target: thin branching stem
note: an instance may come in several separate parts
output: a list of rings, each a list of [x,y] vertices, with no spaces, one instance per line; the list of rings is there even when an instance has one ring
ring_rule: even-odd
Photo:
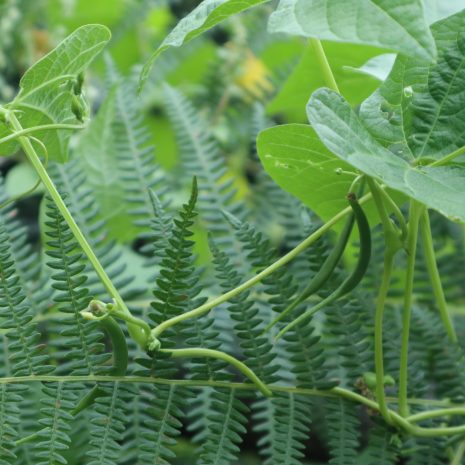
[[[91,263],[102,283],[121,310],[129,314],[130,312],[118,291],[104,269],[67,207],[42,163],[31,142],[26,136],[20,136],[19,141],[28,159],[36,171],[44,186],[59,210],[72,232],[80,247]],[[134,326],[128,323],[128,328],[133,339],[143,347],[146,347],[147,341],[147,335],[143,332],[139,326]],[[9,121],[14,131],[21,132],[23,128],[13,112],[9,112]]]
[[[457,336],[449,313],[445,296],[436,260],[432,236],[428,211],[425,211],[422,216],[420,222],[420,231],[423,242],[423,246],[426,264],[433,290],[434,295],[441,319],[448,335],[452,342],[457,342]]]
[[[401,352],[400,357],[399,380],[399,388],[398,392],[399,400],[399,412],[404,417],[409,416],[409,410],[407,398],[408,380],[408,355],[409,347],[410,325],[413,297],[414,276],[418,235],[419,225],[420,219],[424,209],[422,205],[411,199],[409,218],[407,239],[406,241],[407,265],[404,288],[404,299],[402,317]]]

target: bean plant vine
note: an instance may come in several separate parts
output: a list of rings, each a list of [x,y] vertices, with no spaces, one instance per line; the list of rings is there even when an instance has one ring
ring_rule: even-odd
[[[313,90],[306,108],[309,124],[289,124],[261,129],[256,142],[257,157],[272,180],[315,212],[306,237],[283,253],[276,253],[260,232],[229,212],[220,213],[227,232],[220,237],[210,230],[211,268],[216,270],[219,284],[204,291],[193,253],[192,229],[210,177],[194,172],[190,196],[175,219],[165,221],[163,195],[150,185],[139,185],[138,194],[151,209],[155,239],[151,259],[158,271],[151,309],[142,312],[125,291],[91,240],[92,227],[86,229],[54,170],[67,170],[71,136],[81,137],[95,120],[104,126],[106,113],[115,110],[103,104],[94,120],[85,93],[88,66],[110,42],[111,34],[107,27],[96,24],[81,26],[23,74],[16,98],[0,106],[0,151],[7,156],[21,151],[39,179],[26,193],[1,203],[7,216],[12,204],[40,187],[47,197],[46,244],[58,303],[69,298],[68,312],[75,315],[74,327],[59,334],[88,347],[88,354],[69,372],[52,367],[37,347],[42,336],[29,332],[16,343],[28,348],[11,374],[0,377],[0,407],[6,411],[8,388],[42,382],[45,395],[59,413],[31,427],[16,430],[15,408],[1,414],[0,463],[14,463],[18,449],[35,443],[40,459],[32,463],[66,463],[58,449],[69,447],[67,420],[89,416],[99,432],[113,421],[111,449],[120,450],[124,404],[130,404],[136,396],[146,402],[147,386],[160,386],[160,397],[146,408],[154,418],[145,422],[140,463],[169,463],[174,437],[179,434],[178,405],[187,389],[200,389],[212,395],[212,400],[198,398],[211,413],[193,427],[206,443],[200,451],[200,464],[225,464],[234,462],[247,420],[241,394],[256,395],[254,416],[260,417],[261,407],[273,411],[300,441],[309,431],[294,399],[317,411],[316,397],[363,408],[376,428],[390,436],[386,449],[426,438],[442,441],[451,464],[464,463],[465,407],[459,399],[415,395],[412,363],[414,320],[436,312],[445,336],[443,353],[450,358],[461,353],[460,336],[449,309],[431,214],[447,223],[465,223],[463,179],[465,144],[461,129],[461,94],[465,11],[455,10],[429,27],[420,1],[406,1],[401,13],[389,5],[378,6],[386,15],[371,17],[357,0],[356,19],[340,15],[341,36],[333,32],[330,14],[315,25],[312,15],[323,14],[303,0],[281,1],[269,19],[269,31],[304,36],[313,61],[312,70],[324,84]],[[273,1],[204,1],[166,37],[141,71],[139,82],[127,81],[140,100],[162,57],[237,13],[256,7],[269,14]],[[381,48],[398,54],[392,68],[371,95],[354,107],[342,72],[331,58],[331,44],[344,42]],[[362,317],[370,359],[363,362],[366,367],[332,366],[323,349],[314,349],[321,336],[313,322],[350,317],[352,296],[368,301]],[[13,248],[0,243],[1,308],[14,313],[5,316],[5,335],[40,318],[20,312],[29,298],[15,274]],[[262,417],[262,430],[269,431],[264,454],[269,463],[298,464],[304,448],[282,440],[283,430]],[[286,276],[291,266],[310,267],[303,257],[325,244],[328,249],[317,270],[304,269],[297,280]],[[420,270],[425,273],[434,300],[428,310],[417,309],[416,284]],[[285,347],[278,359],[299,364],[292,376],[279,377],[275,358],[265,359],[276,347]],[[90,463],[120,463],[117,452],[97,451],[99,441],[94,436]],[[378,267],[371,297],[357,295],[372,273],[370,267]],[[240,340],[241,351],[217,339],[220,332]],[[234,241],[239,259],[221,250],[221,240]],[[184,100],[167,86],[163,91],[179,108]],[[96,337],[103,330],[111,355],[98,355],[104,346]],[[319,370],[346,375],[351,383],[321,375]],[[378,32],[388,17],[387,29],[398,35],[394,41]],[[230,309],[230,320],[219,330],[215,321]],[[109,96],[124,99],[116,84],[110,87]],[[192,152],[204,143],[194,130]],[[215,122],[229,98],[224,96],[218,105]],[[300,382],[307,369],[316,380]],[[268,301],[259,303],[260,293],[268,293]],[[434,363],[441,364],[441,353],[434,353]],[[395,320],[392,301],[400,309]],[[392,324],[399,330],[393,342]],[[56,355],[66,363],[66,352]],[[218,430],[227,447],[217,440]],[[179,375],[179,365],[189,374]],[[98,279],[86,280],[92,272]],[[398,351],[389,348],[398,341]],[[250,264],[243,270],[241,260]]]

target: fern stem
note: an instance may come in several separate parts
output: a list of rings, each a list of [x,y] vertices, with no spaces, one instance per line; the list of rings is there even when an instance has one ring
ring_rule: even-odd
[[[180,386],[193,388],[214,387],[239,390],[254,391],[259,389],[257,385],[245,383],[231,383],[222,381],[204,380],[190,380],[155,378],[140,376],[97,376],[93,375],[75,376],[31,375],[29,376],[17,376],[0,378],[0,384],[13,384],[43,382],[79,383],[86,382],[104,382],[127,383],[131,384],[140,383]],[[265,386],[272,392],[307,396],[333,398],[343,397],[348,400],[364,405],[371,409],[379,411],[378,403],[361,395],[343,388],[337,387],[327,390],[270,385]],[[413,425],[406,419],[390,409],[389,413],[395,424],[413,435],[425,437],[444,436],[465,433],[465,426],[434,428],[424,428]],[[424,399],[410,398],[408,403],[418,405],[442,407],[452,405],[446,400]],[[444,408],[441,412],[444,416],[457,414],[465,410],[465,405],[454,405],[449,408]],[[439,410],[433,410],[429,412],[422,412],[421,415],[430,415],[434,417]],[[396,403],[396,398],[387,397],[386,400],[391,403]],[[19,440],[25,441],[25,438]]]
[[[254,391],[259,390],[257,386],[251,383],[240,383],[210,380],[193,380],[169,379],[146,376],[121,376],[99,375],[67,375],[63,376],[49,375],[27,375],[23,376],[0,377],[0,385],[42,382],[84,383],[99,382],[116,382],[121,383],[167,385],[173,385],[200,389],[206,387],[211,387],[250,391]],[[360,395],[339,387],[334,388],[327,390],[275,385],[266,385],[273,393],[286,393],[307,396],[331,398],[335,398],[343,395],[347,398],[361,403],[371,408],[377,409],[377,403],[374,401]],[[442,407],[461,408],[465,409],[465,404],[453,404],[448,400],[429,399],[409,398],[409,404],[416,405],[434,407]],[[399,400],[394,397],[386,397],[387,403],[395,403]]]
[[[410,209],[407,240],[406,248],[407,254],[407,266],[404,289],[404,299],[402,317],[402,326],[401,347],[399,377],[399,390],[398,394],[399,402],[399,412],[403,417],[407,417],[409,413],[409,409],[407,399],[408,377],[408,355],[410,328],[411,312],[413,293],[414,273],[417,243],[420,218],[423,212],[423,206],[412,199],[410,205]]]
[[[327,86],[338,93],[340,92],[335,79],[331,68],[324,50],[320,40],[312,38],[310,42],[315,52]]]
[[[264,395],[269,397],[272,396],[272,392],[247,365],[233,357],[223,352],[216,350],[200,348],[188,348],[184,349],[160,349],[159,352],[168,354],[174,358],[195,358],[204,357],[220,359],[230,364],[235,367],[251,380]]]
[[[20,136],[19,141],[28,159],[33,166],[47,191],[52,198],[63,217],[69,226],[75,238],[92,265],[104,286],[123,312],[130,314],[130,312],[122,298],[105,271],[103,267],[77,224],[69,211],[54,184],[43,165],[33,146],[28,138],[24,136]],[[147,341],[147,335],[141,330],[139,326],[128,324],[128,329],[132,337],[140,346],[145,348]],[[9,120],[12,127],[16,132],[24,130],[13,112],[9,114]]]
[[[448,311],[447,304],[440,277],[437,265],[431,231],[429,216],[428,212],[425,211],[420,220],[420,231],[423,241],[423,245],[427,268],[436,302],[439,310],[440,316],[450,340],[455,343],[457,342],[457,336],[450,316]]]
[[[0,145],[20,137],[36,132],[40,131],[53,130],[77,130],[86,128],[82,125],[60,124],[48,124],[44,125],[36,126],[28,128],[24,128],[20,130],[15,130],[15,132],[4,137],[0,139]]]
[[[342,210],[288,253],[266,268],[245,282],[235,288],[216,298],[192,310],[167,320],[161,323],[152,330],[152,337],[156,340],[166,330],[174,325],[189,319],[199,317],[210,311],[215,307],[227,301],[253,286],[282,267],[292,260],[306,249],[322,236],[325,232],[332,228],[337,222],[352,212],[351,206]],[[367,202],[373,195],[367,194],[359,200],[360,205]]]

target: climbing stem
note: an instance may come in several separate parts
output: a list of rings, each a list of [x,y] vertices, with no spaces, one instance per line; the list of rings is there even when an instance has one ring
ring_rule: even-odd
[[[422,421],[433,418],[459,415],[460,416],[465,416],[465,407],[453,407],[449,408],[440,409],[425,411],[412,415],[406,418],[410,423],[414,423]]]
[[[223,352],[216,350],[200,348],[187,348],[185,349],[160,349],[159,352],[166,353],[175,358],[185,357],[192,358],[197,358],[204,357],[220,359],[230,364],[236,368],[252,381],[265,396],[272,396],[272,391],[259,379],[255,373],[242,362],[235,358]]]
[[[310,42],[314,50],[322,72],[327,87],[339,93],[340,93],[339,89],[336,82],[331,68],[326,55],[323,47],[320,40],[312,38]]]
[[[95,382],[142,383],[161,385],[174,385],[194,388],[213,387],[249,391],[260,390],[257,384],[224,382],[211,380],[186,380],[131,376],[100,376],[90,375],[80,376],[76,375],[66,376],[40,375],[41,376],[30,375],[18,377],[0,377],[0,384],[12,384],[32,382],[55,382],[70,383]],[[342,397],[352,402],[361,404],[375,411],[379,411],[378,403],[359,394],[343,388],[337,387],[327,390],[322,390],[287,386],[263,385],[273,393],[279,393],[332,398]],[[415,436],[429,437],[440,436],[448,436],[465,433],[465,426],[430,428],[419,427],[410,423],[409,418],[404,418],[394,411],[388,410],[394,425]],[[451,404],[447,401],[441,400],[421,399],[409,399],[410,404],[446,406]],[[442,409],[442,413],[447,416],[453,411],[465,410],[465,405]],[[422,415],[434,417],[439,410],[433,410],[429,412],[422,412]],[[18,440],[17,444],[30,441],[29,437]],[[386,398],[390,402],[395,403],[397,399],[393,398]]]
[[[408,229],[406,244],[407,260],[407,264],[404,288],[404,299],[402,315],[401,352],[400,357],[399,380],[398,399],[399,397],[399,411],[402,417],[407,417],[409,413],[407,398],[408,378],[408,356],[411,314],[413,295],[414,274],[419,223],[424,207],[416,201],[410,200],[410,207]]]
[[[449,154],[435,161],[429,165],[427,166],[431,166],[433,167],[438,166],[442,166],[452,161],[459,156],[465,154],[465,146],[462,146]]]
[[[385,203],[386,202],[391,206],[382,190],[374,179],[368,178],[368,182],[381,222],[383,229],[385,244],[383,271],[382,279],[376,303],[375,314],[374,343],[375,355],[376,397],[379,404],[380,413],[388,423],[392,422],[388,409],[385,397],[384,382],[383,332],[383,321],[385,305],[389,290],[394,263],[394,259],[395,255],[401,246],[400,237],[396,228],[389,218]]]
[[[119,293],[106,273],[100,262],[66,206],[63,200],[43,165],[30,140],[25,136],[20,136],[19,141],[28,159],[36,171],[45,188],[51,197],[73,234],[76,240],[91,263],[101,281],[110,295],[115,301],[123,312],[130,314],[130,312]],[[132,338],[140,345],[145,348],[147,341],[147,335],[137,326],[128,324],[128,329]],[[24,130],[13,112],[8,113],[10,125],[17,132]]]
[[[351,206],[342,210],[288,253],[268,267],[237,287],[214,299],[190,311],[164,321],[152,330],[152,337],[157,338],[167,329],[174,325],[186,320],[199,317],[213,309],[215,307],[227,301],[253,286],[289,262],[305,250],[338,222],[352,211]],[[359,200],[360,205],[371,199],[371,194],[367,194]]]
[[[389,414],[385,396],[384,381],[384,368],[383,345],[383,321],[385,304],[389,289],[394,261],[394,253],[386,246],[384,257],[384,265],[381,285],[377,297],[375,313],[374,344],[375,360],[376,388],[376,396],[379,406],[379,410],[386,422],[391,423],[391,419]]]
[[[452,342],[457,342],[457,337],[450,315],[448,311],[447,304],[440,277],[437,265],[432,237],[428,211],[425,211],[422,216],[420,222],[420,230],[423,241],[423,245],[426,264],[437,306],[439,310],[440,316],[449,337]]]

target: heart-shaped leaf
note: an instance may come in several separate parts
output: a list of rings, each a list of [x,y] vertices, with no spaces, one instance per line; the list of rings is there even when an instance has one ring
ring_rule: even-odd
[[[347,206],[347,202],[345,198],[354,177],[343,173],[346,170],[352,170],[350,165],[342,161],[331,153],[320,140],[313,129],[309,125],[297,124],[290,124],[270,128],[261,132],[257,139],[257,150],[262,163],[266,171],[281,188],[295,196],[308,206],[325,221]]]
[[[281,0],[276,11],[271,15],[268,28],[270,32],[280,32],[332,41],[372,45],[429,61],[433,60],[436,53],[433,39],[426,21],[421,0]]]
[[[77,123],[76,118],[72,110],[72,86],[79,73],[83,72],[105,46],[111,37],[110,31],[103,25],[87,25],[77,29],[53,50],[35,64],[25,73],[20,82],[20,92],[13,102],[8,105],[9,109],[18,111],[17,116],[22,126],[26,128],[47,124],[66,123]],[[34,133],[46,145],[50,158],[62,162],[67,159],[67,147],[70,131],[47,131]],[[13,143],[0,146],[0,154],[5,155],[13,153],[17,150],[17,145]],[[5,124],[0,124],[0,138],[11,132]]]
[[[362,172],[377,179],[391,188],[403,193],[412,198],[441,213],[452,220],[465,222],[465,168],[460,165],[456,165],[437,167],[425,167],[412,165],[403,158],[394,154],[376,141],[350,106],[340,95],[328,89],[320,89],[313,94],[307,107],[308,117],[314,129],[327,148],[341,159]]]
[[[362,104],[360,115],[365,125],[380,143],[394,152],[399,153],[407,160],[421,157],[437,159],[465,145],[465,132],[463,128],[465,116],[465,32],[463,26],[465,19],[465,11],[434,24],[432,28],[438,52],[438,61],[429,64],[416,59],[399,56],[391,72],[386,80],[376,92]]]

